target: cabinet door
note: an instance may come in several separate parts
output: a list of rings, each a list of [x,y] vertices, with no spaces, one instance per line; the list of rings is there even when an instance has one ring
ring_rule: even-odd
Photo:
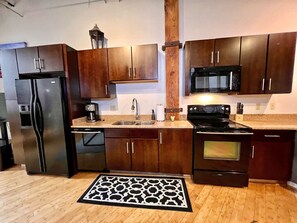
[[[157,44],[148,44],[150,45],[146,45],[132,46],[132,51],[133,75],[132,75],[134,80],[157,80],[158,78],[158,53]]]
[[[240,60],[241,68],[241,83],[240,94],[259,94],[264,93],[265,76],[266,60],[268,35],[257,35],[255,36],[246,36],[242,37],[241,50],[241,62]]]
[[[87,50],[79,51],[78,54],[79,76],[80,80],[81,98],[105,98],[109,96],[108,91],[108,76],[107,53],[107,48],[103,49]]]
[[[131,53],[131,48],[132,47],[129,46],[125,47],[108,48],[108,60],[109,76],[109,80],[112,81],[123,81],[132,80],[132,74]]]
[[[291,142],[253,142],[253,158],[250,159],[249,176],[250,178],[259,179],[286,181],[290,179],[291,175],[292,159],[292,151]]]
[[[105,140],[106,154],[106,161],[107,169],[112,170],[131,170],[131,162],[130,139],[128,138],[106,138]]]
[[[188,174],[192,174],[192,146],[193,142],[192,141],[193,129],[163,129],[159,131],[159,171],[165,173]]]
[[[214,58],[215,66],[226,66],[239,65],[240,51],[240,37],[233,37],[231,38],[226,38],[216,39],[215,42],[215,49]]]
[[[278,130],[255,130],[254,133],[252,142],[253,148],[252,156],[251,156],[249,168],[249,178],[261,179],[274,180],[286,181],[290,179],[291,175],[292,163],[293,157],[294,143],[295,131]]]
[[[17,59],[19,72],[20,74],[33,73],[39,73],[40,71],[38,63],[38,51],[37,47],[30,47],[26,48],[20,48],[16,49]]]
[[[131,139],[131,144],[132,164],[132,170],[135,171],[154,172],[158,172],[158,140],[156,139]]]
[[[269,34],[268,56],[267,61],[266,84],[265,91],[267,93],[290,93],[292,89],[293,72],[296,41],[296,33],[295,32],[291,33],[287,33]]]
[[[190,44],[190,66],[193,67],[207,67],[214,66],[214,39],[212,40],[205,40],[191,41]]]
[[[64,71],[63,51],[62,46],[62,45],[58,44],[60,45],[54,45],[42,46],[38,47],[40,62],[40,66],[41,72],[55,72]]]

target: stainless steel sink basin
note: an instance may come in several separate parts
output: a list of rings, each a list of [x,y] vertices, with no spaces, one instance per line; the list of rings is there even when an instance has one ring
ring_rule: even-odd
[[[112,124],[113,125],[134,125],[137,123],[134,121],[118,121]]]
[[[112,124],[113,125],[151,125],[155,124],[155,121],[126,121],[120,120],[122,121],[117,121]]]

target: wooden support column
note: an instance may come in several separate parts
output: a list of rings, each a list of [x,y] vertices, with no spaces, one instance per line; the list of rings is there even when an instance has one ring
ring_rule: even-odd
[[[179,108],[179,0],[164,0],[165,14],[165,46],[166,68],[166,108]],[[165,115],[168,120],[171,115],[175,115],[175,119],[178,120],[179,118],[179,113],[170,113]]]

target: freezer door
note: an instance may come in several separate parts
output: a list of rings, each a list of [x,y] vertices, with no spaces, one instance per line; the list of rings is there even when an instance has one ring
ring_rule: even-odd
[[[23,146],[25,158],[26,169],[28,173],[41,173],[45,171],[44,164],[44,158],[42,155],[41,149],[39,145],[42,139],[38,139],[34,130],[34,125],[31,112],[32,112],[33,88],[33,80],[26,79],[28,80],[15,80],[16,91],[17,95],[17,101],[18,107],[16,108],[20,118],[21,130],[23,141]]]
[[[67,151],[65,137],[64,113],[65,109],[63,103],[63,92],[62,88],[64,79],[60,78],[48,78],[44,79],[36,79],[37,91],[38,96],[41,106],[41,115],[43,119],[42,123],[44,152],[45,156],[46,166],[46,172],[50,174],[64,175],[68,175]]]

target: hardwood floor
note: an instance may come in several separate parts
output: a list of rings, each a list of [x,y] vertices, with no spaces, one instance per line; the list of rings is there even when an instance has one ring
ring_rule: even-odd
[[[208,222],[230,222],[237,223],[244,222],[248,223],[252,222],[283,223],[297,222],[297,193],[285,187],[275,184],[250,183],[248,188],[235,188],[193,184],[190,178],[185,179],[187,186],[193,210],[193,213],[133,208],[117,207],[96,205],[77,203],[77,200],[93,181],[99,173],[88,172],[80,173],[71,178],[37,175],[27,175],[25,170],[19,166],[0,172],[0,223],[17,222],[39,222],[57,222],[62,223],[77,222],[81,223],[88,222],[119,222],[128,223],[145,222],[154,223],[197,222],[201,223]]]

